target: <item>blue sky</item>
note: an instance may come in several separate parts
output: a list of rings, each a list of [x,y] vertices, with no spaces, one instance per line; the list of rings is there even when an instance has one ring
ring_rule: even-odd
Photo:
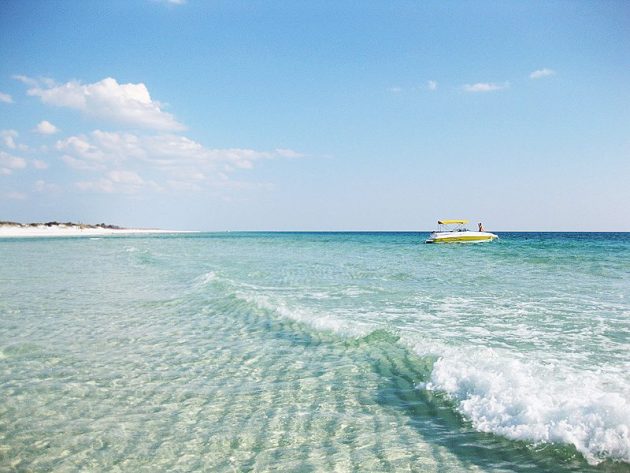
[[[627,2],[413,1],[178,1],[126,0],[97,2],[58,1],[44,2],[4,1],[0,9],[0,219],[21,221],[64,220],[203,230],[428,230],[438,218],[470,218],[496,230],[630,230],[630,6]]]

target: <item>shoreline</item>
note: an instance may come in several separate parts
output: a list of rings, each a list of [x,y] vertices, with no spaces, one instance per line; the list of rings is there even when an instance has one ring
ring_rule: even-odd
[[[168,230],[156,229],[132,228],[109,228],[93,226],[71,225],[58,225],[48,226],[44,224],[36,226],[8,225],[0,225],[0,238],[42,237],[65,237],[98,236],[128,235],[141,234],[162,234],[199,233],[195,231]]]

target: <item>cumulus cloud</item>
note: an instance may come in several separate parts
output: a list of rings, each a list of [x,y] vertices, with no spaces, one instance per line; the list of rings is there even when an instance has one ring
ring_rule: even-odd
[[[434,91],[437,90],[438,86],[438,84],[437,82],[433,80],[429,80],[428,82],[427,80],[427,86],[428,90]]]
[[[48,121],[47,120],[43,120],[38,124],[34,130],[36,132],[40,134],[47,135],[51,135],[56,133],[60,130],[54,125]]]
[[[554,75],[557,73],[554,70],[546,68],[536,70],[530,73],[529,77],[531,78],[529,79],[538,79]]]
[[[0,102],[5,103],[9,103],[7,104],[13,103],[12,95],[0,92]]]
[[[195,189],[211,186],[224,181],[227,174],[238,169],[251,169],[256,161],[272,159],[291,159],[301,157],[300,153],[290,149],[281,148],[270,151],[263,151],[239,148],[217,149],[208,148],[193,140],[184,136],[171,134],[144,136],[130,133],[110,132],[96,130],[89,134],[73,136],[56,142],[56,149],[62,153],[61,160],[75,170],[101,172],[102,179],[79,182],[77,186],[81,189],[102,192],[116,192],[124,185],[128,192],[131,185],[136,189],[149,186],[153,188],[173,187]],[[150,174],[154,179],[143,179],[140,174]]]
[[[509,88],[509,82],[505,82],[501,84],[499,83],[483,83],[467,84],[462,87],[467,92],[475,93],[484,92],[489,92],[501,90]]]
[[[13,173],[13,171],[22,169],[26,168],[27,164],[26,160],[22,158],[12,155],[3,151],[0,151],[0,175],[9,175]]]
[[[48,81],[32,79],[24,76],[14,76],[19,80],[32,86],[27,90],[28,95],[39,97],[45,104],[78,110],[86,115],[134,127],[165,131],[179,131],[184,129],[183,125],[176,121],[172,114],[162,110],[162,104],[152,99],[148,90],[144,83],[135,83],[119,84],[116,79],[109,77],[91,84],[83,84],[78,81],[71,81],[64,84],[52,84]]]

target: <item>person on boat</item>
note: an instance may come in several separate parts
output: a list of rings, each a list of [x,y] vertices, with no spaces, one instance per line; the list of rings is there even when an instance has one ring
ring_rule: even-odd
[[[481,232],[485,232],[484,228],[481,222],[479,223],[478,224],[478,231]]]

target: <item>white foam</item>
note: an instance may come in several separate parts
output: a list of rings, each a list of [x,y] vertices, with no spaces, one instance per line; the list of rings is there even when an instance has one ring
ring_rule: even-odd
[[[282,288],[259,286],[242,282],[238,282],[218,274],[212,270],[199,276],[196,280],[196,288],[212,283],[219,283],[224,284],[231,288],[236,297],[260,308],[274,312],[282,317],[303,323],[317,330],[326,330],[343,336],[354,337],[362,337],[372,332],[375,328],[372,324],[346,320],[329,313],[321,313],[314,309],[308,308],[298,304],[289,304],[285,298],[275,293]]]
[[[630,462],[630,407],[626,380],[613,373],[567,372],[566,367],[561,369],[552,363],[545,364],[513,358],[508,351],[488,349],[448,349],[434,365],[430,381],[418,387],[444,392],[457,403],[458,409],[478,430],[498,434],[511,439],[537,442],[549,442],[571,444],[593,465],[607,458]]]
[[[276,312],[281,316],[289,319],[304,323],[317,330],[324,330],[350,337],[362,337],[367,335],[376,328],[368,324],[359,323],[338,318],[330,314],[322,314],[310,309],[298,306],[289,306],[286,301],[279,298],[268,295],[242,291],[236,293],[237,297],[254,304],[261,308]]]
[[[213,281],[217,280],[217,275],[214,271],[210,271],[208,272],[203,274],[197,278],[197,285],[200,286],[206,285],[212,282]]]

